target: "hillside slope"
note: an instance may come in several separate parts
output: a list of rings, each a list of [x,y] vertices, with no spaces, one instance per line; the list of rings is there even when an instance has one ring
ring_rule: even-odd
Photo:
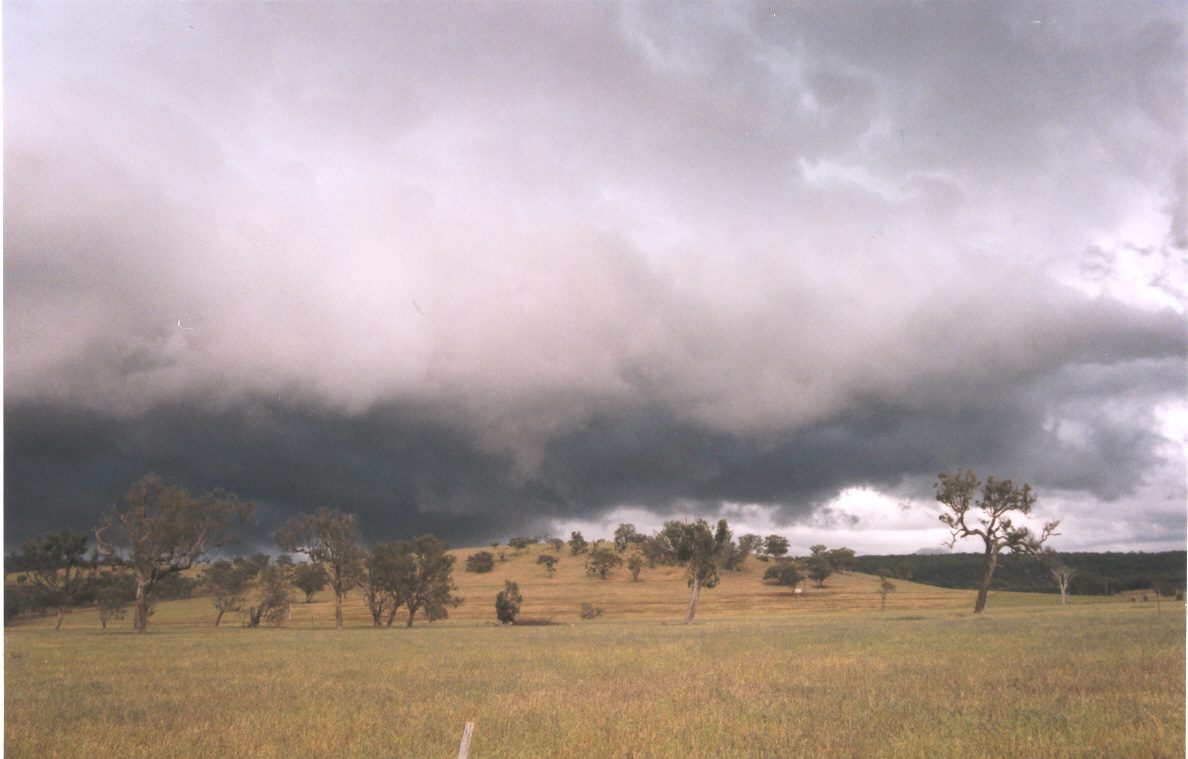
[[[507,548],[507,561],[498,562],[491,573],[475,574],[464,570],[466,556],[486,548],[453,549],[457,562],[454,577],[463,605],[450,611],[450,619],[436,624],[495,623],[494,599],[507,578],[518,583],[524,599],[521,615],[567,623],[580,621],[580,607],[584,602],[603,609],[603,619],[648,619],[681,621],[690,596],[681,567],[644,568],[636,582],[625,567],[614,570],[605,581],[585,573],[585,555],[571,556],[567,547],[557,555],[545,545],[534,545],[518,554]],[[879,612],[878,576],[854,572],[833,574],[821,589],[806,580],[798,596],[788,588],[762,583],[763,573],[771,564],[750,557],[739,571],[722,571],[720,585],[702,592],[697,612],[698,619],[754,615],[802,615],[825,611]],[[970,591],[947,589],[896,579],[896,588],[886,599],[889,614],[914,609],[964,609],[973,605]],[[213,625],[215,614],[208,597],[197,595],[192,599],[160,602],[149,625]],[[296,590],[289,626],[331,626],[333,622],[333,594],[327,590],[316,594],[312,603],[305,604]],[[992,593],[989,607],[1025,604],[1049,605],[1058,602],[1052,594]],[[351,592],[344,610],[347,626],[369,626],[371,621],[360,592]],[[99,626],[94,609],[77,609],[66,618],[66,626]],[[559,558],[555,577],[549,578],[544,568],[535,562],[542,552]],[[14,623],[19,626],[52,624],[52,617],[22,617]],[[237,627],[243,615],[226,614],[222,624]],[[119,628],[130,624],[125,620],[110,623]]]

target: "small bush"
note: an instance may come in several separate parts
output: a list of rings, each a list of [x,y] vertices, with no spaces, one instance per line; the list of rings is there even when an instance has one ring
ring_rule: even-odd
[[[536,563],[545,567],[547,574],[550,578],[554,576],[558,561],[556,557],[548,554],[541,554],[538,558]]]
[[[467,572],[482,573],[493,571],[495,564],[495,555],[487,551],[481,551],[467,557],[465,564]]]
[[[498,593],[495,601],[497,618],[501,624],[513,624],[519,612],[523,598],[515,582],[506,579],[504,590]]]
[[[768,583],[785,586],[794,587],[805,579],[800,573],[794,564],[788,563],[769,567],[764,573],[763,582]]]
[[[596,607],[589,603],[583,602],[580,609],[580,614],[582,619],[594,619],[602,615],[603,611],[602,607]]]

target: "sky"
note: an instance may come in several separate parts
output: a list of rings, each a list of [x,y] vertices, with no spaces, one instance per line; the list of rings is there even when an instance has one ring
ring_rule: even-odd
[[[648,532],[671,518],[727,518],[735,531],[785,534],[798,555],[817,542],[877,554],[939,549],[946,538],[933,492],[938,473],[964,468],[1034,486],[1036,520],[1061,519],[1057,550],[1166,550],[1186,547],[1188,192],[1185,14],[1181,3],[1026,2],[914,3],[28,3],[4,3],[4,543],[9,546],[45,529],[92,527],[138,477],[152,471],[197,493],[221,486],[257,503],[256,544],[288,516],[324,505],[356,513],[370,541],[434,533],[462,546],[526,535],[609,536],[622,520]]]

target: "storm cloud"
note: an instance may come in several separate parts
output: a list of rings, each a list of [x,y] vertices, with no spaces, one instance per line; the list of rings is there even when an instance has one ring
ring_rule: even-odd
[[[8,542],[63,522],[85,527],[139,475],[151,470],[200,490],[221,485],[259,502],[264,522],[325,503],[358,513],[374,538],[431,531],[465,543],[600,519],[620,508],[681,515],[760,506],[779,524],[800,524],[850,486],[927,499],[929,478],[959,465],[1014,478],[1059,496],[1068,540],[1089,546],[1094,518],[1132,525],[1114,540],[1183,543],[1185,327],[1185,21],[1174,3],[1114,8],[1084,3],[789,8],[784,4],[51,5],[12,2],[5,10],[5,522]]]

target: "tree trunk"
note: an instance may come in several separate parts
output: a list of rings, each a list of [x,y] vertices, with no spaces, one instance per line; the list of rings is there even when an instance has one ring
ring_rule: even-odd
[[[409,604],[409,609],[408,616],[406,622],[406,628],[410,628],[413,626],[415,614],[416,614],[417,608],[414,604]]]
[[[1067,605],[1067,596],[1068,582],[1061,582],[1060,586],[1061,600],[1062,605]]]
[[[693,581],[693,585],[690,603],[689,603],[684,623],[689,624],[692,622],[695,612],[700,590],[701,583],[699,579],[695,578]]]
[[[386,620],[385,626],[390,627],[393,625],[396,614],[399,607],[398,605],[394,605],[390,610]]]
[[[142,580],[138,580],[137,584],[133,624],[134,632],[139,634],[145,632],[147,627],[148,611],[148,591],[149,583]]]
[[[214,623],[216,627],[220,625],[221,619],[224,614],[224,609],[219,609],[217,614],[215,623]]]
[[[985,607],[986,602],[997,560],[997,553],[988,550],[986,554],[984,569],[984,574],[979,589],[974,610],[975,614],[982,613]]]
[[[58,611],[54,629],[56,633],[59,631],[64,619],[66,612],[66,608],[59,608]]]
[[[339,629],[343,628],[342,601],[343,593],[336,589],[335,612],[335,616],[336,628]]]

